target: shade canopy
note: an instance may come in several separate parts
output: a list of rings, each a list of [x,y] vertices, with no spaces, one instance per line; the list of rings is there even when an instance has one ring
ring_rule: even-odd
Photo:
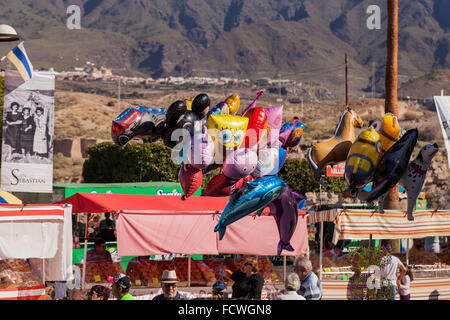
[[[406,212],[394,210],[387,210],[382,214],[375,210],[358,210],[340,209],[335,219],[335,230],[333,238],[333,242],[343,239],[368,240],[372,235],[372,239],[407,239],[422,238],[432,236],[450,236],[450,210],[439,210],[433,211],[429,210],[417,211],[414,214],[414,221],[407,220]]]
[[[116,220],[118,251],[119,256],[143,256],[157,254],[179,253],[184,254],[209,254],[213,255],[224,253],[263,255],[276,255],[279,236],[275,220],[272,216],[268,216],[269,211],[267,207],[261,216],[256,216],[254,213],[235,222],[228,227],[224,238],[219,241],[218,234],[214,230],[222,212],[228,202],[229,198],[213,197],[191,197],[183,201],[181,197],[173,196],[103,194],[78,193],[57,203],[72,203],[74,213],[88,213],[117,212]],[[291,252],[283,251],[283,255],[297,255],[307,253],[307,245],[306,212],[299,210],[299,219],[291,243],[295,251]]]

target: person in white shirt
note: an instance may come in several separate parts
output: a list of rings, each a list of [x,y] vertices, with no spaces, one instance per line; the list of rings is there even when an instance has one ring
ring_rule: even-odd
[[[285,283],[285,287],[286,291],[282,294],[275,297],[275,300],[306,300],[305,298],[297,293],[300,287],[300,280],[299,276],[295,273],[290,273],[287,277]]]
[[[407,274],[402,274],[397,281],[397,285],[400,297],[400,300],[410,300],[410,284],[414,279],[412,269],[411,267],[408,267],[406,273]]]
[[[397,273],[400,269],[400,276],[406,273],[407,270],[398,257],[392,255],[388,255],[383,257],[381,261],[384,265],[381,269],[381,277],[384,278],[390,282],[388,285],[385,280],[383,287],[388,288],[392,287],[393,293],[389,300],[395,300],[397,293],[397,280],[398,278]],[[383,243],[384,246],[389,253],[392,252],[392,248],[389,243]]]

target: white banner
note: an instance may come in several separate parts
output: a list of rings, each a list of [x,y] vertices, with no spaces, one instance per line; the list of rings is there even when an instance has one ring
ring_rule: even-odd
[[[447,152],[448,163],[450,169],[450,111],[450,96],[435,96],[434,99],[438,115],[442,130],[444,140]]]
[[[4,100],[3,134],[2,149],[1,182],[1,189],[7,191],[26,192],[51,193],[53,181],[53,146],[54,124],[54,102],[55,80],[54,75],[42,74],[36,71],[30,80],[24,83],[22,78],[17,71],[5,71]]]

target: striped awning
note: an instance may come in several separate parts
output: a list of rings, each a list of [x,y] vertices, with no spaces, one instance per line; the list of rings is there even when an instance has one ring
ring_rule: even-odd
[[[422,238],[430,236],[450,236],[450,210],[442,210],[430,211],[432,210],[416,211],[414,214],[414,221],[407,220],[406,211],[387,210],[382,214],[375,210],[360,210],[340,209],[335,221],[335,230],[333,238],[334,243],[342,239],[367,240],[372,234],[372,239],[395,239]]]
[[[340,209],[329,209],[327,210],[318,211],[312,212],[308,212],[307,219],[307,224],[317,223],[322,221],[327,222],[334,222],[336,218],[340,211]]]

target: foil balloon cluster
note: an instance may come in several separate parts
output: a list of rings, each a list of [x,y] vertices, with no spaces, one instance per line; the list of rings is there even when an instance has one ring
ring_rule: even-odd
[[[408,194],[408,207],[407,212],[408,220],[413,220],[413,210],[424,181],[427,167],[438,150],[437,144],[424,146],[419,154],[418,158],[410,162],[411,156],[417,143],[418,135],[418,129],[401,130],[397,117],[392,114],[388,113],[381,117],[371,122],[369,128],[361,132],[350,148],[347,156],[344,177],[353,196],[364,202],[371,203],[378,199],[380,213],[384,213],[383,200],[385,195],[401,181]],[[361,192],[364,187],[372,182],[372,189],[366,193]],[[418,179],[408,179],[414,176]],[[417,164],[421,167],[416,170]]]
[[[304,125],[296,117],[292,123],[282,124],[283,106],[276,106],[267,108],[257,105],[263,92],[259,91],[251,104],[239,112],[240,96],[234,93],[212,107],[209,96],[203,93],[189,99],[175,101],[165,110],[142,107],[127,109],[113,121],[112,137],[116,144],[123,146],[134,138],[144,138],[151,142],[161,139],[166,146],[172,149],[172,155],[176,153],[176,160],[180,164],[179,181],[184,194],[181,199],[185,200],[192,196],[202,185],[204,175],[216,169],[220,170],[209,182],[203,192],[203,196],[222,197],[231,197],[223,212],[215,229],[221,240],[225,235],[226,228],[232,223],[254,212],[260,214],[267,207],[277,223],[280,238],[276,253],[281,254],[282,250],[294,251],[290,241],[297,224],[299,202],[306,197],[295,193],[277,175],[284,163],[288,150],[299,145],[305,129]],[[185,129],[181,135],[177,135],[177,129]]]

